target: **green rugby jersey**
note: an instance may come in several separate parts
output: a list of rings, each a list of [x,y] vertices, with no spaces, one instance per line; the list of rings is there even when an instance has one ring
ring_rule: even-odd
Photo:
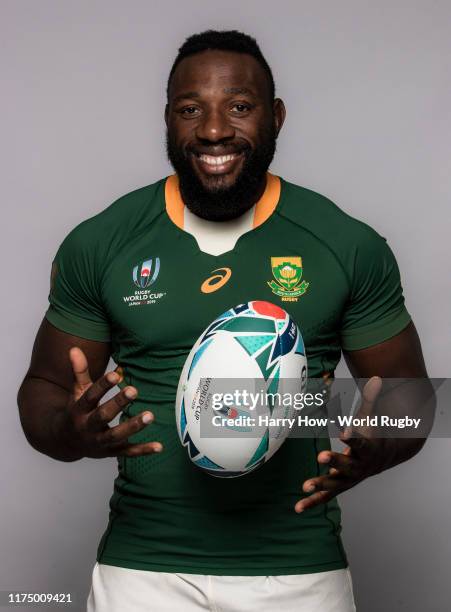
[[[156,421],[129,439],[133,442],[160,440],[164,446],[162,454],[118,459],[118,472],[110,505],[109,523],[98,547],[97,562],[133,569],[220,575],[276,575],[318,572],[346,567],[347,563],[340,537],[340,511],[336,501],[296,514],[293,508],[304,480],[328,470],[316,462],[317,452],[331,447],[325,439],[288,439],[274,457],[256,471],[236,479],[213,478],[193,466],[177,436],[174,408],[177,384],[186,356],[203,329],[222,312],[243,302],[262,299],[283,306],[298,324],[305,342],[310,378],[334,371],[343,350],[356,350],[379,343],[400,332],[411,321],[404,302],[397,263],[385,240],[367,225],[347,215],[324,196],[268,174],[267,189],[255,207],[254,228],[241,236],[232,250],[216,256],[201,251],[194,237],[183,229],[183,205],[175,175],[123,196],[104,211],[76,227],[63,242],[54,260],[55,273],[46,318],[57,328],[80,337],[112,343],[113,359],[125,369],[123,385],[135,385],[139,392],[138,398],[121,416],[121,421],[150,408]]]

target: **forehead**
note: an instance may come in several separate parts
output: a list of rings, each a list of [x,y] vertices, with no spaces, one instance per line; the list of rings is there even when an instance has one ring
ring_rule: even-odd
[[[185,91],[208,92],[230,88],[246,88],[259,97],[265,97],[269,91],[269,80],[265,70],[257,60],[249,54],[226,51],[207,50],[185,58],[178,64],[170,82],[169,93],[170,99],[181,94]]]

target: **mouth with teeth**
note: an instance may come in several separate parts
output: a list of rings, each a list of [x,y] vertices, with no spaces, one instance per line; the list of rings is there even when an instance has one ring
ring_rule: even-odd
[[[192,156],[194,163],[202,174],[217,175],[230,173],[237,170],[239,165],[242,163],[244,156],[243,152],[224,155],[213,155],[201,153],[202,154],[192,153]]]

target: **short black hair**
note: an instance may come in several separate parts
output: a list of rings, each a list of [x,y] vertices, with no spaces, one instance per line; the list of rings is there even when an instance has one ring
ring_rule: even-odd
[[[186,57],[208,50],[222,50],[248,54],[252,56],[258,61],[265,71],[268,77],[271,101],[275,98],[275,86],[272,72],[255,39],[249,35],[237,30],[228,30],[220,31],[211,29],[188,37],[179,49],[178,54],[173,64],[168,78],[166,92],[169,100],[169,90],[171,79],[179,63]]]

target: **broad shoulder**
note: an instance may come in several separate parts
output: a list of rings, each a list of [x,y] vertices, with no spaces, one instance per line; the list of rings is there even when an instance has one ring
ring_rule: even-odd
[[[162,211],[164,204],[164,190],[165,178],[154,183],[134,190],[120,197],[99,213],[83,221],[71,230],[64,240],[63,244],[66,249],[83,250],[88,249],[107,248],[113,244],[127,240],[134,232],[142,230],[156,218]]]
[[[318,240],[333,251],[342,259],[347,259],[358,250],[364,252],[378,250],[384,247],[386,241],[377,231],[361,220],[349,215],[330,199],[318,192],[282,179],[282,189],[283,197],[280,208],[279,214],[296,226],[314,235]]]

